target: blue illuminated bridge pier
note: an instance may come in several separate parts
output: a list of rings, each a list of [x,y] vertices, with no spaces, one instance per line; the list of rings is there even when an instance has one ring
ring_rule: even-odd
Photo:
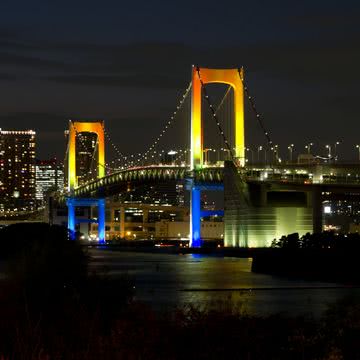
[[[360,200],[360,172],[358,164],[340,164],[330,155],[321,163],[309,157],[304,163],[284,163],[279,157],[277,146],[272,141],[245,83],[243,69],[210,69],[193,67],[191,80],[174,111],[164,125],[159,135],[143,150],[131,155],[123,155],[120,147],[114,143],[103,122],[70,121],[67,151],[65,155],[68,185],[66,194],[59,197],[59,204],[66,202],[68,209],[68,226],[71,238],[75,237],[76,224],[80,222],[96,222],[98,226],[98,238],[100,243],[105,242],[105,215],[106,199],[125,192],[130,184],[142,185],[156,184],[170,180],[183,180],[190,195],[190,221],[189,226],[190,246],[199,248],[202,244],[201,233],[201,218],[212,215],[224,215],[224,245],[231,247],[258,247],[269,246],[273,240],[287,234],[297,232],[301,235],[310,232],[321,232],[323,222],[323,201],[338,199]],[[267,162],[252,161],[245,140],[244,99],[249,100],[255,118],[264,133],[268,154]],[[201,209],[201,191],[214,191],[224,193],[224,209],[216,210]],[[90,133],[94,135],[90,166],[86,171],[87,177],[80,180],[78,172],[84,166],[80,155],[89,149],[86,135]],[[186,129],[181,150],[170,152],[161,150],[161,144],[168,135],[173,142],[182,129]],[[220,102],[215,106],[206,87],[207,83],[221,83],[228,86]],[[213,124],[220,147],[216,150],[207,146],[204,131],[207,122]],[[76,219],[76,209],[80,207],[98,207],[97,219]],[[105,145],[112,146],[116,160],[107,161],[105,155]],[[171,136],[171,131],[177,124],[180,130]]]

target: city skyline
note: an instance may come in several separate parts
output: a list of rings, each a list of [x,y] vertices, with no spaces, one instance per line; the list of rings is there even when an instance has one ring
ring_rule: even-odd
[[[270,164],[279,162],[291,163],[302,162],[306,160],[308,155],[315,159],[320,163],[324,162],[355,163],[360,161],[360,144],[356,143],[352,144],[337,137],[336,140],[326,142],[320,141],[307,142],[303,140],[296,143],[284,142],[274,143],[273,147],[267,143],[266,138],[256,144],[250,145],[245,144],[245,159],[249,164],[264,163]],[[36,159],[42,161],[57,159],[60,164],[64,164],[63,159],[66,153],[67,139],[62,144],[63,149],[60,149],[59,152],[53,151],[48,152],[38,151],[38,144],[35,155]],[[105,145],[110,150],[111,158],[106,160],[110,163],[115,164],[119,161],[125,161],[133,156],[136,158],[138,153],[135,148],[134,154],[124,152],[122,157],[117,154],[118,145],[110,142]],[[205,148],[204,159],[206,156],[208,163],[215,162],[222,150],[226,152],[226,149]],[[7,128],[0,128],[0,131],[7,132],[21,132],[34,131],[37,135],[37,139],[41,133],[41,129],[13,127]],[[182,150],[175,145],[168,143],[163,146],[161,152],[167,154],[173,152],[176,154]],[[143,155],[148,149],[144,148]],[[81,147],[84,145],[77,145]]]
[[[359,14],[359,5],[353,1],[343,2],[340,6],[334,2],[318,1],[314,4],[308,1],[296,5],[283,2],[276,4],[239,4],[231,1],[215,7],[215,2],[200,2],[195,5],[185,2],[178,6],[169,7],[157,2],[148,5],[144,3],[123,9],[115,2],[109,1],[106,7],[87,2],[87,7],[66,3],[60,8],[51,3],[39,8],[39,2],[28,4],[22,1],[23,13],[9,1],[1,5],[2,25],[0,31],[1,53],[0,90],[4,96],[0,106],[0,127],[4,129],[34,128],[38,134],[37,158],[62,157],[64,143],[63,134],[69,119],[104,119],[107,129],[119,139],[118,144],[125,153],[137,152],[141,143],[146,148],[161,129],[190,80],[192,64],[213,67],[244,66],[246,79],[267,127],[273,135],[273,142],[279,144],[285,157],[287,145],[295,143],[294,153],[309,142],[318,143],[319,152],[326,154],[325,145],[342,141],[339,151],[345,159],[356,159],[357,133],[352,129],[357,126],[359,94],[356,90],[360,74],[357,66],[359,30],[356,25]],[[263,138],[250,137],[247,146],[264,145]],[[247,128],[252,127],[254,119],[246,116]],[[136,135],[138,140],[136,145],[131,139]]]

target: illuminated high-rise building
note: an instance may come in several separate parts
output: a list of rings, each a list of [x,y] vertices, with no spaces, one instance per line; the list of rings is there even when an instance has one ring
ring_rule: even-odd
[[[179,206],[184,206],[185,204],[185,186],[183,181],[180,181],[176,183],[176,205]]]
[[[47,194],[51,191],[62,192],[64,188],[64,174],[62,166],[58,163],[56,159],[52,159],[48,160],[36,160],[36,199],[41,202],[42,202]]]
[[[21,131],[6,131],[0,129],[0,208],[5,210],[10,209],[25,210],[32,209],[35,205],[35,188],[36,184],[35,173],[35,131],[31,130]]]

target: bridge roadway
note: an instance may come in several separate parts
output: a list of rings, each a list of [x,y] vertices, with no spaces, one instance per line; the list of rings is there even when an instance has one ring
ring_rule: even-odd
[[[102,195],[105,196],[111,195],[117,192],[121,186],[126,185],[129,181],[134,182],[148,182],[172,180],[180,180],[192,177],[196,182],[213,183],[221,183],[223,179],[223,167],[204,167],[201,171],[191,172],[188,166],[154,165],[152,166],[136,167],[120,171],[95,180],[78,187],[74,192],[74,197],[90,197]]]
[[[276,191],[296,190],[307,191],[315,187],[320,189],[325,193],[329,192],[338,193],[359,193],[360,185],[360,164],[286,164],[273,166],[267,165],[256,165],[248,166],[243,170],[238,172],[249,183],[266,183]],[[181,180],[189,178],[193,178],[195,182],[202,183],[220,183],[223,181],[224,167],[223,163],[208,165],[197,171],[191,172],[188,166],[184,165],[152,165],[132,168],[116,172],[87,183],[74,190],[73,196],[78,197],[87,197],[110,196],[117,193],[129,182],[148,182],[172,180]]]

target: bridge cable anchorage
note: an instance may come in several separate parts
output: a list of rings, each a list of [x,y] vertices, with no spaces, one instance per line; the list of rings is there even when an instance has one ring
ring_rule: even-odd
[[[130,166],[129,167],[136,165],[137,165],[142,161],[147,160],[148,156],[154,151],[159,142],[163,137],[167,131],[173,124],[177,114],[181,110],[184,103],[192,87],[192,83],[190,82],[189,84],[177,105],[176,109],[170,117],[170,118],[165,125],[163,129],[160,133],[159,135],[149,148],[144,152],[143,153],[139,153],[133,162],[130,162]]]
[[[278,162],[279,162],[279,158],[277,150],[274,146],[269,133],[265,127],[264,123],[263,123],[261,114],[258,111],[253,98],[250,94],[246,83],[244,78],[241,73],[241,68],[238,68],[238,74],[241,81],[243,85],[245,94],[248,99],[252,109],[265,136],[267,140],[268,144],[269,150],[274,150],[275,157]]]
[[[221,136],[230,155],[232,163],[233,162],[237,167],[237,164],[231,147],[226,137],[218,118],[215,110],[214,107],[211,102],[204,84],[202,80],[199,67],[196,67],[196,69],[201,85],[202,90],[209,107],[217,126]]]

